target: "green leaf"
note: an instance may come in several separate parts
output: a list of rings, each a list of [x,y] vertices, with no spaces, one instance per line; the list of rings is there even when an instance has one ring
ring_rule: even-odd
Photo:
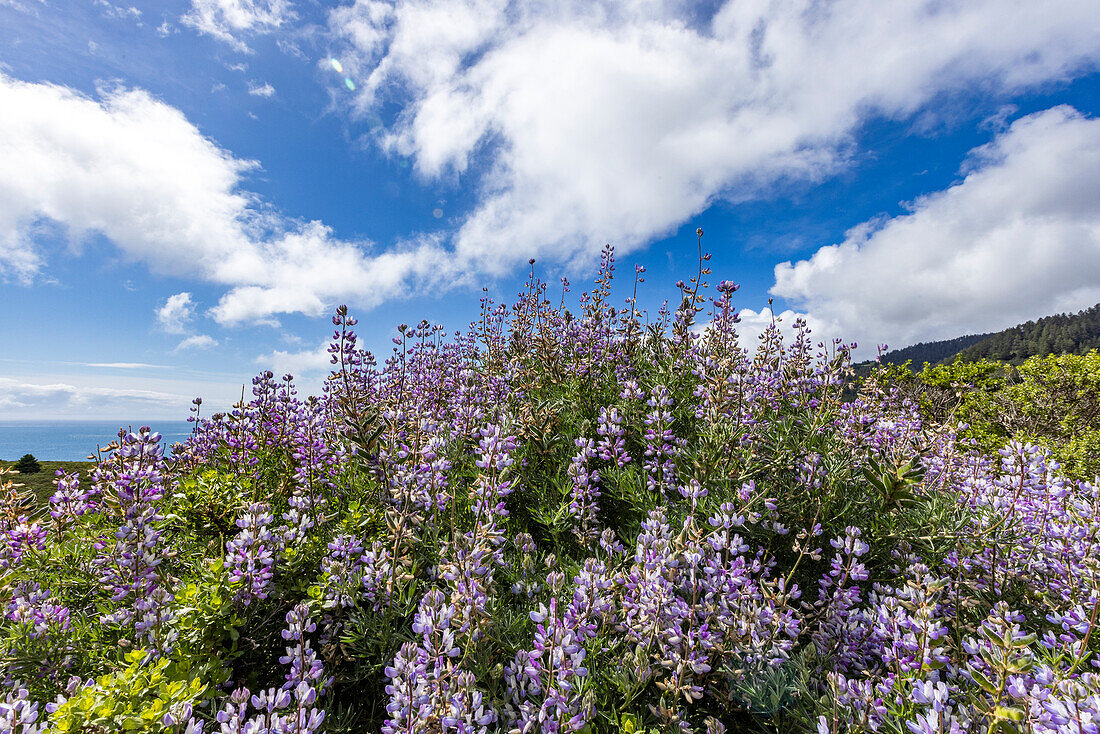
[[[1003,647],[1003,641],[1001,636],[996,631],[989,627],[982,625],[979,630],[979,633],[989,641],[999,647]]]
[[[1013,707],[997,706],[994,713],[995,717],[999,720],[1008,720],[1016,722],[1022,721],[1024,718],[1024,712],[1021,710]]]
[[[994,695],[997,693],[997,689],[989,679],[981,671],[974,669],[970,670],[971,675],[981,688],[987,692]]]

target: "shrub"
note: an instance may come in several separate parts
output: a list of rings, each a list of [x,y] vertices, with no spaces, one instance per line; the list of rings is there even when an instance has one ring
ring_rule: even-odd
[[[986,453],[998,450],[1012,439],[1042,445],[1059,464],[1060,470],[1067,478],[1094,479],[1100,474],[1100,353],[1092,351],[1083,355],[1054,355],[1030,358],[1017,366],[986,360],[925,366],[919,373],[911,373],[907,367],[885,366],[879,370],[879,379],[899,386],[919,404],[926,419],[935,422],[959,422],[965,424],[960,435],[976,442]]]
[[[0,713],[27,731],[126,727],[147,731],[510,732],[837,731],[1093,731],[1098,713],[1100,502],[1095,485],[1064,479],[1041,447],[1013,442],[992,454],[953,428],[926,420],[899,385],[873,379],[847,402],[848,351],[842,344],[814,345],[801,322],[788,342],[773,325],[751,352],[737,343],[732,283],[722,282],[707,302],[705,257],[677,306],[651,314],[610,304],[613,259],[607,250],[596,285],[570,310],[533,275],[514,306],[483,300],[478,321],[452,339],[428,323],[400,327],[393,352],[382,362],[359,347],[354,318],[341,306],[334,315],[333,372],[320,398],[298,397],[291,376],[258,375],[250,402],[205,418],[196,399],[194,436],[167,461],[151,428],[122,432],[86,487],[62,474],[49,514],[26,513],[17,502],[0,508],[9,543],[1,547],[8,612],[0,628],[0,656],[8,686]]]
[[[37,459],[32,454],[28,453],[20,458],[13,466],[15,470],[23,474],[32,474],[37,473],[41,470],[41,466]]]

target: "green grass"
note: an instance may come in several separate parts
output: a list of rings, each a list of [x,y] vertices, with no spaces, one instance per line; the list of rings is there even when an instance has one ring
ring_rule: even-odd
[[[17,483],[22,484],[35,495],[40,507],[48,502],[54,490],[55,471],[59,468],[64,468],[69,471],[79,470],[82,485],[90,481],[89,474],[96,463],[85,461],[48,461],[40,460],[41,471],[31,474],[11,474],[6,476]],[[0,460],[0,467],[9,467],[14,465],[18,459]]]

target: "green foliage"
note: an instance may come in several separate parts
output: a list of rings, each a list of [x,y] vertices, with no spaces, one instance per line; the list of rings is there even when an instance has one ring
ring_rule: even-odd
[[[939,424],[966,424],[960,435],[973,441],[985,453],[995,452],[1011,440],[1036,443],[1049,450],[1067,477],[1090,480],[1100,474],[1100,352],[1092,351],[1083,355],[1070,354],[1033,357],[1016,366],[983,359],[972,362],[958,360],[948,364],[927,365],[918,373],[912,373],[907,366],[888,365],[878,368],[877,379],[893,386],[918,404],[925,418]]]
[[[107,734],[118,732],[141,732],[175,734],[182,730],[179,723],[188,721],[193,707],[208,693],[208,685],[167,658],[153,660],[146,651],[137,649],[123,655],[124,668],[96,678],[91,686],[81,686],[49,716],[49,723],[58,733]]]
[[[1018,365],[1031,358],[1052,355],[1083,355],[1100,347],[1100,303],[1088,309],[1074,314],[1061,314],[1049,316],[1001,331],[959,352],[959,358],[968,361],[980,359],[990,359]]]
[[[871,454],[867,461],[867,465],[863,470],[863,475],[867,482],[881,495],[883,511],[888,513],[915,507],[921,503],[916,491],[924,477],[926,471],[920,464],[920,455],[912,456],[904,461],[892,465]]]
[[[198,569],[194,578],[175,591],[175,623],[178,634],[173,651],[174,658],[189,666],[191,673],[214,685],[224,683],[231,676],[233,663],[240,657],[240,628],[246,622],[237,605],[233,603],[234,593],[239,587],[230,583],[223,563],[216,559],[211,559]]]
[[[910,362],[916,365],[944,363],[959,360],[966,362],[988,360],[1018,365],[1031,357],[1067,354],[1083,355],[1094,349],[1100,348],[1100,303],[1075,314],[1054,315],[1031,321],[991,334],[968,335],[946,340],[926,342],[891,351],[883,355],[883,362],[900,365]]]
[[[14,465],[14,469],[22,474],[34,474],[41,471],[41,465],[35,457],[31,454],[27,453],[20,458]]]
[[[964,350],[982,342],[993,335],[987,333],[961,336],[951,339],[920,343],[888,352],[882,356],[882,362],[889,364],[902,365],[910,362],[920,365],[927,363],[934,364],[946,361],[952,361],[954,357]]]
[[[1100,458],[1100,354],[1037,358],[1016,367],[990,361],[881,366],[854,392],[845,350],[820,354],[802,331],[792,345],[770,329],[751,355],[734,344],[731,323],[696,335],[696,314],[687,304],[644,325],[609,308],[603,283],[582,301],[583,329],[532,276],[528,294],[510,311],[485,305],[484,328],[457,342],[433,342],[437,329],[402,327],[395,353],[382,370],[364,352],[344,352],[322,401],[296,399],[290,379],[256,378],[253,402],[200,423],[191,443],[165,462],[151,437],[122,436],[86,484],[58,481],[79,510],[44,504],[5,480],[0,508],[10,552],[0,558],[0,670],[36,701],[57,701],[48,721],[57,732],[178,731],[192,713],[209,726],[237,686],[258,694],[290,681],[301,708],[324,707],[326,733],[376,731],[402,708],[390,702],[411,650],[423,657],[420,684],[440,695],[477,692],[499,717],[489,732],[507,731],[536,710],[553,684],[582,734],[813,731],[825,715],[830,732],[859,731],[852,690],[840,691],[837,671],[863,686],[882,722],[863,730],[902,732],[929,708],[912,693],[943,671],[953,687],[950,702],[992,731],[1015,729],[1025,708],[1004,695],[1006,684],[1044,654],[1033,634],[1056,630],[1055,613],[1097,616],[1081,559],[1096,546],[1038,545],[1055,509],[1065,538],[1098,538],[1087,503],[1042,504],[1039,487],[1063,488],[1038,452],[1015,446],[1020,481],[1007,483],[995,452],[1012,439],[1044,443],[1071,473],[1084,477]],[[1077,644],[1074,660],[1043,661],[1069,677],[1099,649],[1098,634]],[[519,682],[542,664],[562,666],[555,681]],[[405,731],[439,731],[441,707]],[[1025,614],[1029,628],[1017,635],[997,624],[1017,624],[1009,608]],[[298,686],[287,674],[291,662],[314,676]],[[1016,501],[1033,503],[1015,518]]]

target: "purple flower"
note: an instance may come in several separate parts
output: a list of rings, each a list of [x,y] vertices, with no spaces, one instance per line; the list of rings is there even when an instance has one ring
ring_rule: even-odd
[[[234,522],[240,529],[239,533],[227,543],[225,565],[229,572],[229,580],[233,583],[243,583],[237,597],[247,606],[252,598],[267,599],[266,589],[272,578],[278,541],[270,528],[273,518],[268,505],[263,503],[254,503]]]

